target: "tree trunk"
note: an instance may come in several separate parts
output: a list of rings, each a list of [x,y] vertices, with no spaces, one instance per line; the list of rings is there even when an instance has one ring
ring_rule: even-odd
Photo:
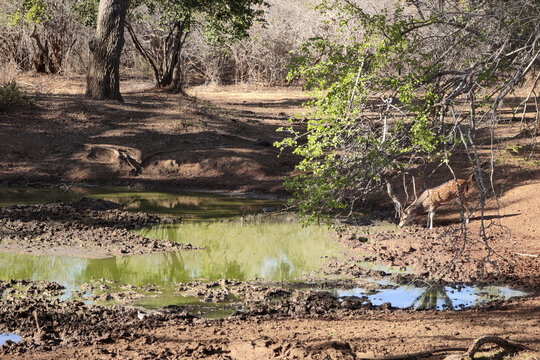
[[[110,99],[122,101],[119,88],[119,69],[120,57],[124,41],[124,30],[125,18],[128,4],[128,0],[100,0],[96,33],[89,43],[90,53],[90,59],[87,80],[86,96],[90,98],[99,99]]]
[[[169,87],[170,91],[174,93],[184,93],[184,89],[183,88],[185,80],[182,72],[182,68],[183,64],[181,59],[178,59],[173,74],[171,83]]]

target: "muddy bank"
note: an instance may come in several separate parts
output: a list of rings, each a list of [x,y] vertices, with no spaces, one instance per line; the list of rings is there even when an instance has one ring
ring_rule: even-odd
[[[55,203],[25,206],[13,206],[0,208],[0,232],[2,239],[0,246],[0,251],[10,251],[38,255],[42,254],[79,256],[97,258],[180,250],[193,249],[191,245],[172,242],[166,239],[162,240],[146,238],[129,231],[138,228],[156,224],[173,223],[173,219],[169,217],[161,217],[140,213],[133,213],[121,210],[121,205],[108,201],[83,198],[78,201],[70,203],[60,202]]]
[[[487,322],[497,317],[504,319],[514,316],[512,326],[525,325],[530,328],[524,340],[529,344],[540,335],[533,325],[538,309],[538,298],[515,299],[503,303],[497,302],[463,311],[433,311],[397,310],[386,304],[379,306],[363,303],[361,298],[349,297],[339,300],[323,289],[310,290],[315,284],[296,284],[249,282],[222,280],[214,283],[192,282],[178,286],[183,293],[218,302],[231,302],[230,296],[235,295],[237,312],[224,319],[204,319],[189,314],[187,306],[170,306],[156,310],[146,310],[125,306],[105,306],[88,305],[80,301],[61,301],[54,299],[63,289],[56,283],[22,281],[0,282],[0,289],[4,294],[0,306],[0,333],[15,333],[23,338],[18,344],[8,342],[0,347],[2,358],[31,358],[40,354],[64,353],[74,351],[78,354],[59,358],[77,358],[118,355],[118,346],[127,358],[137,358],[143,354],[148,358],[169,358],[173,355],[184,358],[231,354],[231,358],[257,358],[257,352],[253,352],[254,347],[261,347],[277,357],[288,359],[301,353],[306,356],[332,350],[339,359],[345,350],[354,359],[357,352],[379,350],[384,352],[409,350],[415,346],[403,348],[404,341],[387,347],[400,322],[395,322],[398,318],[428,335],[433,328],[437,331],[449,331],[446,327],[452,328],[449,339],[457,340],[461,332],[472,325],[485,327]],[[341,335],[338,342],[329,347],[311,348],[301,334],[316,334],[315,328],[297,332],[297,324],[304,321],[314,327],[316,321],[322,321],[320,330],[335,331],[333,323],[347,322],[355,324],[355,340],[345,341],[348,336]],[[240,338],[254,341],[244,356],[236,355],[234,342]],[[358,338],[375,331],[389,336],[380,336],[366,348],[366,344],[358,343]],[[461,341],[470,341],[469,329]],[[261,325],[260,330],[247,329],[257,324]],[[93,355],[78,353],[85,348]],[[474,336],[485,335],[476,328]],[[331,280],[325,286],[335,286]],[[206,341],[218,337],[220,341]],[[182,337],[182,341],[168,341]],[[461,324],[456,327],[455,318]],[[527,315],[521,312],[525,307]],[[435,319],[436,325],[429,324]]]
[[[235,323],[253,317],[272,319],[283,318],[316,317],[331,318],[337,316],[341,317],[354,311],[358,315],[361,308],[365,310],[375,308],[369,305],[360,306],[360,299],[356,302],[347,301],[341,302],[327,292],[321,292],[299,289],[286,289],[274,283],[248,283],[224,280],[214,283],[193,282],[181,285],[179,289],[190,295],[209,301],[222,302],[229,301],[231,295],[237,296],[234,306],[237,310],[234,314],[226,319],[209,320],[193,317],[187,310],[190,306],[169,306],[156,310],[145,310],[127,306],[106,306],[88,305],[76,300],[68,301],[60,301],[56,298],[62,293],[62,286],[49,282],[12,281],[8,282],[0,282],[0,292],[3,296],[0,306],[0,333],[15,333],[23,338],[19,343],[6,342],[0,349],[0,354],[21,354],[37,351],[50,351],[57,348],[70,348],[84,346],[97,346],[124,340],[134,340],[140,338],[148,330],[166,326],[181,326],[194,325],[219,326],[224,323]],[[149,338],[148,345],[154,341]],[[384,306],[380,309],[389,309]],[[186,349],[188,355],[191,351]]]
[[[498,228],[490,230],[486,238],[479,238],[477,221],[469,227],[465,237],[458,226],[439,227],[429,230],[419,226],[391,231],[370,231],[365,227],[359,227],[354,231],[340,236],[339,241],[360,255],[352,256],[348,263],[338,262],[330,263],[325,270],[327,274],[347,274],[353,276],[361,275],[366,272],[353,261],[363,261],[384,264],[406,272],[414,278],[431,282],[438,281],[454,283],[496,284],[528,289],[534,292],[540,291],[540,262],[536,256],[527,256],[537,252],[534,242],[511,240],[508,233]]]
[[[0,349],[0,353],[20,354],[33,351],[48,351],[60,347],[76,347],[112,343],[121,339],[133,339],[139,331],[154,328],[160,324],[172,320],[191,322],[191,318],[186,312],[168,313],[157,313],[140,319],[138,309],[121,306],[112,306],[108,307],[87,305],[79,301],[63,301],[25,296],[21,297],[6,296],[0,304],[0,333],[6,333],[15,332],[23,338],[18,343],[6,342]],[[35,288],[48,288],[47,285]]]

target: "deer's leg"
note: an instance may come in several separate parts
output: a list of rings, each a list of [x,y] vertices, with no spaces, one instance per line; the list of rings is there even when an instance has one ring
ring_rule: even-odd
[[[472,214],[468,208],[468,205],[464,195],[461,199],[461,204],[463,207],[466,213],[465,222],[467,224],[469,224],[469,219]]]
[[[395,212],[395,218],[400,218],[401,214],[401,204],[398,202],[394,202]]]
[[[433,221],[435,213],[436,212],[432,209],[429,209],[428,214],[428,222],[427,226],[429,229],[433,229]]]

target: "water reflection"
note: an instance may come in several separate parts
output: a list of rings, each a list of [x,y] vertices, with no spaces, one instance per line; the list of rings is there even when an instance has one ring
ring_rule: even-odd
[[[326,229],[314,226],[305,228],[296,223],[251,223],[242,225],[236,222],[203,223],[198,222],[169,226],[162,226],[140,231],[144,236],[155,237],[165,237],[175,241],[188,242],[205,249],[189,251],[130,256],[118,258],[92,259],[61,256],[35,256],[10,253],[0,253],[0,279],[22,279],[55,281],[69,288],[75,288],[94,279],[104,279],[126,284],[141,286],[149,284],[164,285],[176,282],[186,282],[197,279],[214,281],[222,278],[243,280],[258,279],[277,281],[297,279],[303,275],[319,268],[324,261],[324,257],[339,253],[340,246],[334,243]]]
[[[447,294],[447,289],[443,286],[434,286],[425,290],[413,303],[413,307],[418,310],[437,309],[441,308],[448,309],[454,309],[454,303]]]
[[[212,218],[229,217],[261,212],[265,210],[273,210],[282,205],[281,201],[274,199],[259,199],[200,193],[186,193],[170,191],[162,191],[158,192],[129,190],[113,188],[72,187],[64,189],[52,189],[25,187],[0,187],[0,206],[37,204],[59,201],[74,201],[84,197],[97,198],[112,201],[124,205],[126,210],[135,212],[140,211],[148,213],[176,216],[187,218],[205,219]]]
[[[166,238],[184,243],[190,243],[205,250],[177,252],[103,259],[91,259],[62,256],[34,256],[0,252],[0,280],[14,279],[45,280],[58,282],[68,289],[63,299],[69,298],[71,291],[80,289],[80,285],[99,279],[114,281],[117,285],[130,284],[138,287],[153,284],[163,287],[160,298],[146,298],[141,301],[144,306],[159,307],[171,304],[192,303],[197,300],[172,295],[166,288],[175,283],[196,280],[214,281],[220,279],[283,281],[299,279],[303,275],[320,268],[327,257],[336,256],[345,250],[334,241],[326,229],[317,226],[301,227],[293,217],[277,218],[270,216],[243,216],[237,220],[216,222],[185,222],[181,224],[155,227],[138,231],[144,236],[152,238]],[[204,219],[224,217],[257,212],[266,207],[279,206],[280,202],[273,200],[250,199],[204,194],[185,194],[173,192],[144,192],[91,188],[72,188],[68,191],[28,188],[0,187],[0,206],[50,202],[58,200],[75,200],[84,196],[104,199],[120,203],[130,210]],[[414,307],[418,309],[453,309],[472,306],[494,299],[506,299],[525,294],[502,287],[437,287],[425,288],[409,286],[381,290],[374,294],[365,289],[333,290],[335,297],[366,296],[373,305],[381,305],[388,302],[394,307],[401,308]],[[393,272],[389,269],[375,266],[370,263],[359,263],[365,267]],[[385,285],[384,280],[379,280],[380,285]]]
[[[295,222],[280,221],[276,222],[265,221],[247,222],[243,220],[231,222],[186,223],[177,225],[159,226],[140,231],[141,235],[153,238],[164,238],[206,248],[196,259],[191,259],[197,262],[196,266],[191,267],[195,272],[192,277],[213,280],[225,277],[243,280],[257,278],[267,280],[287,280],[296,279],[303,275],[320,267],[324,261],[324,256],[333,256],[343,249],[334,242],[326,229],[317,226],[303,227]]]
[[[11,341],[15,343],[17,343],[21,341],[22,339],[22,337],[16,334],[8,333],[1,333],[0,336],[0,346],[4,345],[6,341]]]
[[[333,291],[334,295],[340,298],[349,296],[364,297],[370,301],[373,305],[382,305],[389,302],[394,308],[414,308],[418,310],[437,309],[435,310],[450,309],[460,309],[483,304],[490,301],[497,300],[507,300],[513,297],[517,297],[526,295],[526,293],[508,288],[496,286],[476,287],[478,286],[462,286],[458,287],[442,286],[423,287],[409,286],[398,286],[400,287],[389,289],[383,289],[374,294],[364,289],[360,288],[342,290],[338,289]]]
[[[0,186],[0,206],[23,205],[43,203],[49,203],[57,201],[72,201],[82,197],[74,192],[56,189],[48,189],[28,187],[10,187]]]

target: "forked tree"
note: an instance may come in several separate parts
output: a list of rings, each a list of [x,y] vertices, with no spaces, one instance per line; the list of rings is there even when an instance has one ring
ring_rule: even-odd
[[[180,55],[188,34],[195,23],[199,24],[208,40],[217,43],[248,37],[247,31],[255,21],[262,21],[263,9],[267,4],[262,0],[217,0],[213,1],[201,0],[117,0],[101,0],[99,4],[96,35],[90,42],[90,64],[87,77],[87,97],[99,99],[110,99],[121,100],[118,75],[120,55],[124,41],[124,26],[125,24],[135,47],[149,65],[154,76],[156,87],[167,87],[173,90],[181,90],[181,68]],[[92,0],[82,0],[78,10],[83,17],[92,18]],[[129,6],[130,21],[125,22]],[[141,31],[142,35],[136,32]]]

